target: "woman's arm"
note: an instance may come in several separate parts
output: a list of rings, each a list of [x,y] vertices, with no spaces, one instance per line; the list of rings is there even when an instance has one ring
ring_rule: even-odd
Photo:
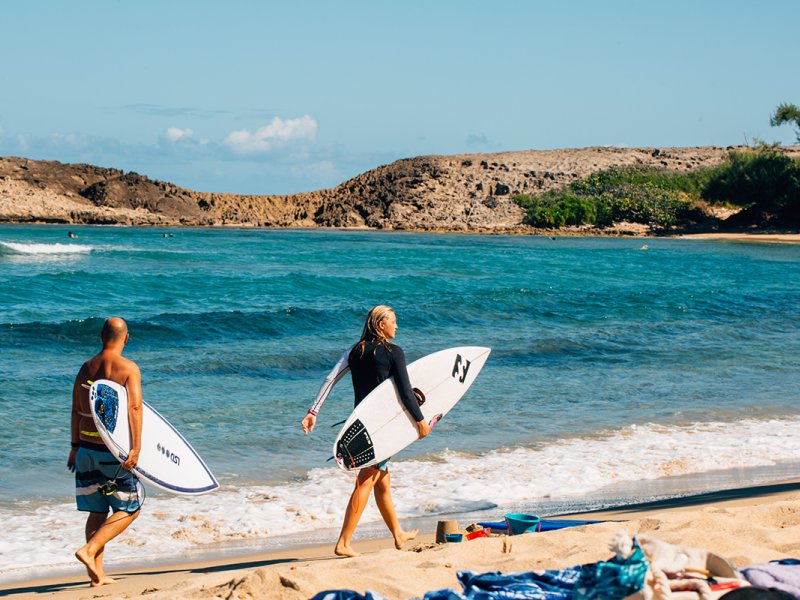
[[[403,350],[398,346],[392,345],[390,356],[390,360],[395,381],[402,403],[417,422],[424,421],[424,417],[421,411],[415,394],[413,391],[408,374],[405,356]]]
[[[316,420],[316,416],[335,385],[349,372],[350,368],[348,363],[349,359],[349,355],[353,347],[351,345],[340,357],[336,364],[326,377],[321,386],[313,403],[306,416],[301,422],[304,432],[309,433],[313,430]]]

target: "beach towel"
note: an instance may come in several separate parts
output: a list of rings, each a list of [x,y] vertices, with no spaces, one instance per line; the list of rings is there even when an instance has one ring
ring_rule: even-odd
[[[796,598],[800,599],[800,564],[797,564],[792,558],[785,561],[777,561],[764,564],[753,565],[740,569],[745,578],[754,586],[769,588],[776,588],[787,592],[791,594]]]
[[[634,540],[632,544],[632,552],[628,557],[616,556],[607,561],[602,561],[582,566],[579,580],[576,585],[573,596],[576,600],[596,600],[621,599],[640,591],[644,587],[649,563],[638,542]]]
[[[457,577],[462,587],[462,593],[447,589],[427,593],[423,600],[569,600],[572,596],[574,587],[581,574],[580,566],[565,569],[505,574],[499,572],[477,573],[470,571],[458,571]]]
[[[352,590],[330,590],[321,592],[313,596],[310,600],[386,600],[384,597],[374,592],[367,590],[363,595]]]

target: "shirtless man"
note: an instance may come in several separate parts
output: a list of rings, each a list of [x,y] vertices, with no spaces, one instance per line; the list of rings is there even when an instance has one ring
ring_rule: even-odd
[[[102,351],[82,365],[73,385],[71,427],[71,450],[68,461],[68,469],[75,471],[77,509],[89,513],[85,531],[87,543],[74,554],[85,565],[93,587],[114,583],[114,579],[104,574],[102,562],[105,544],[120,534],[138,517],[142,503],[141,484],[131,471],[137,463],[141,446],[142,406],[141,375],[137,364],[121,356],[129,337],[126,322],[120,318],[111,318],[105,321],[101,335]],[[83,384],[100,379],[108,379],[126,387],[128,398],[128,413],[131,435],[131,450],[125,463],[121,465],[100,439],[90,412],[89,393]],[[116,484],[116,490],[102,489],[110,480]]]

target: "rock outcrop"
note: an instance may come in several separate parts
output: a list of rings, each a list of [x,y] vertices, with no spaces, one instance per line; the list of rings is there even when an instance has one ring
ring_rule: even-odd
[[[287,196],[218,194],[196,192],[134,173],[82,164],[67,164],[10,157],[0,159],[0,222],[113,223],[133,225],[224,225],[290,227],[341,227],[443,231],[528,231],[522,223],[523,211],[512,199],[516,193],[535,195],[562,186],[606,168],[639,165],[682,171],[721,164],[732,148],[712,147],[680,148],[595,148],[442,156],[428,156],[405,159],[373,169],[331,189]],[[800,157],[800,146],[782,149],[791,156]]]

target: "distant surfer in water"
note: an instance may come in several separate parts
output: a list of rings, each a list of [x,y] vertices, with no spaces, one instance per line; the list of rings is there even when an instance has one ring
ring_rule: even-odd
[[[301,423],[304,432],[310,433],[315,426],[317,414],[334,385],[350,370],[352,377],[356,406],[384,380],[394,376],[403,403],[415,420],[420,439],[428,435],[430,429],[421,412],[409,380],[404,353],[400,347],[389,342],[396,336],[397,324],[395,312],[389,306],[376,306],[368,313],[360,341],[343,353],[335,367],[325,379],[314,403]],[[358,472],[355,487],[347,507],[341,532],[334,551],[337,555],[350,557],[359,555],[351,546],[351,540],[370,494],[374,489],[374,496],[382,517],[393,536],[396,548],[401,549],[404,543],[417,537],[418,530],[408,531],[403,530],[397,518],[391,496],[388,464],[387,460],[376,465],[362,469]]]
[[[120,318],[111,318],[105,321],[101,335],[102,351],[82,365],[73,385],[71,423],[71,450],[68,460],[68,469],[75,471],[77,509],[88,513],[85,532],[87,543],[74,554],[85,566],[93,587],[114,583],[114,579],[105,575],[102,564],[105,545],[120,534],[138,517],[142,503],[141,484],[130,471],[136,466],[141,448],[142,408],[141,376],[138,365],[122,356],[123,349],[129,338],[126,322]],[[128,398],[128,412],[131,435],[131,449],[127,460],[121,466],[99,437],[90,410],[89,392],[83,384],[99,379],[108,379],[126,387]]]

